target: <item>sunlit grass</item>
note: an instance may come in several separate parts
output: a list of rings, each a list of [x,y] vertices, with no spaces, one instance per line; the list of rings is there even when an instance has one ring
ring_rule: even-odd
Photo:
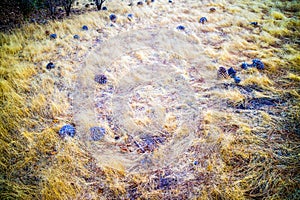
[[[208,2],[203,5],[196,1],[184,6],[194,8],[190,10],[179,7],[171,7],[176,5],[159,2],[141,7],[129,7],[126,2],[108,1],[109,11],[91,12],[60,21],[52,21],[45,25],[31,24],[15,30],[9,34],[0,33],[0,154],[1,189],[6,192],[0,194],[0,199],[90,199],[127,197],[130,186],[135,186],[141,197],[148,199],[162,199],[190,192],[201,199],[247,199],[252,198],[281,199],[297,199],[299,195],[297,179],[299,175],[299,137],[292,131],[296,131],[300,118],[299,88],[294,86],[300,82],[300,62],[299,45],[295,42],[299,36],[299,20],[295,20],[281,10],[269,10],[267,14],[262,12],[275,4],[247,1],[228,6],[225,1]],[[179,23],[185,23],[191,41],[201,45],[208,59],[197,73],[207,73],[203,69],[216,70],[221,64],[227,67],[240,65],[242,61],[249,62],[258,56],[264,63],[267,69],[260,71],[254,68],[243,71],[238,68],[238,73],[243,78],[240,85],[244,87],[257,86],[277,95],[288,94],[292,96],[282,100],[289,106],[280,111],[274,109],[274,114],[265,111],[242,110],[238,113],[233,112],[233,108],[225,111],[227,104],[211,105],[198,114],[203,118],[190,148],[195,150],[193,155],[187,153],[178,161],[185,164],[173,174],[188,173],[180,180],[182,185],[166,191],[157,188],[157,174],[130,174],[121,161],[112,161],[110,167],[98,167],[87,146],[79,141],[71,139],[62,140],[57,133],[62,125],[73,122],[72,109],[72,91],[76,90],[76,74],[85,57],[94,46],[96,39],[108,40],[122,31],[128,31],[135,23],[137,28],[144,28],[166,26],[173,30]],[[206,93],[214,102],[225,102],[234,107],[245,102],[249,97],[236,88],[226,89],[220,88]],[[164,130],[183,138],[189,135],[188,130],[172,114],[165,116]],[[278,3],[277,8],[291,10],[300,8],[293,1]],[[118,14],[117,28],[109,27],[109,13]],[[265,93],[253,91],[254,98],[272,98]],[[146,116],[135,123],[141,126],[147,126],[150,122]],[[208,23],[202,25],[197,22],[202,15],[208,17]],[[141,62],[148,56],[136,51],[135,56]],[[49,70],[45,69],[48,62],[55,62],[56,68]],[[261,27],[256,29],[248,24],[252,21],[258,21]],[[129,22],[126,16],[130,12],[134,13],[135,21]],[[282,79],[287,80],[286,85],[293,84],[292,88],[280,86]],[[47,33],[57,33],[58,38],[52,41]],[[162,157],[165,151],[155,151],[153,156]],[[216,7],[216,13],[209,13],[209,7]],[[215,81],[217,88],[219,83],[231,82],[231,80]],[[88,25],[89,31],[82,31],[82,25]],[[291,39],[289,44],[280,41],[284,38]],[[179,16],[175,9],[182,10],[184,14]],[[199,166],[193,166],[194,160],[201,162]],[[81,37],[78,41],[73,38],[76,33]],[[114,136],[113,132],[107,127],[108,135]],[[160,169],[165,173],[166,169]]]

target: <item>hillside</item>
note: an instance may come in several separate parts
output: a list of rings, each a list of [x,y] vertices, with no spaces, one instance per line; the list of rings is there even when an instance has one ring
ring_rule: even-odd
[[[135,0],[130,7],[127,1],[105,1],[106,10],[97,11],[93,7],[85,8],[86,2],[80,2],[74,9],[87,9],[82,14],[46,23],[29,23],[8,33],[0,33],[0,92],[1,96],[0,127],[0,199],[181,199],[300,199],[300,165],[299,161],[300,123],[300,56],[299,49],[300,5],[295,1],[282,1],[218,0],[214,1],[182,0],[158,0],[140,5]]]

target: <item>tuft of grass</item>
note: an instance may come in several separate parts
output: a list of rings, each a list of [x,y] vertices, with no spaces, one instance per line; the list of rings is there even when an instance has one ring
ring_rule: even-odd
[[[300,71],[300,53],[295,53],[297,54],[289,54],[285,56],[285,57],[290,64],[290,68],[295,71],[298,72]]]
[[[241,93],[238,89],[234,89],[230,90],[223,90],[215,92],[214,94],[218,97],[228,101],[228,103],[233,105],[234,106],[235,106],[243,102],[245,99],[244,95],[242,94]]]
[[[247,85],[253,85],[253,84],[263,88],[272,88],[270,87],[274,84],[272,80],[270,80],[266,75],[262,75],[256,74],[255,75],[251,75],[246,78],[242,83],[242,85],[246,86]]]
[[[70,140],[65,142],[58,143],[53,152],[49,153],[55,154],[54,160],[53,164],[42,172],[45,178],[43,187],[41,191],[42,196],[47,199],[58,199],[77,198],[85,189],[86,183],[85,178],[90,178],[88,169],[84,166],[89,162],[90,156],[85,153],[83,149],[80,149],[80,144]]]
[[[276,11],[272,11],[270,15],[276,20],[282,20],[286,18],[284,14],[281,12]]]
[[[300,82],[300,76],[297,75],[292,73],[290,73],[287,75],[287,79],[288,78],[295,81]]]

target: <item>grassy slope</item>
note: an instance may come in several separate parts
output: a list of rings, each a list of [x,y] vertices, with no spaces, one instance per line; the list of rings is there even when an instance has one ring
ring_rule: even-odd
[[[111,2],[107,4],[111,10],[107,12],[92,12],[60,22],[51,22],[47,25],[29,25],[9,35],[1,34],[0,67],[1,108],[0,133],[1,151],[0,166],[1,176],[0,181],[1,199],[96,199],[98,195],[108,199],[128,194],[148,198],[186,197],[188,193],[207,199],[217,198],[230,199],[258,198],[275,199],[286,198],[299,199],[299,105],[300,65],[299,42],[299,5],[296,1],[275,3],[262,1],[240,1],[232,5],[229,1],[219,1],[201,4],[196,1],[176,2],[172,5],[159,0],[152,7],[130,8],[124,3]],[[176,26],[183,22],[187,27],[195,32],[194,36],[205,43],[206,57],[220,59],[218,64],[210,66],[211,70],[216,70],[220,64],[228,66],[237,65],[244,60],[250,61],[254,57],[261,58],[268,68],[262,76],[256,69],[241,73],[244,79],[241,85],[246,87],[254,84],[265,89],[255,97],[266,96],[272,97],[277,96],[285,100],[286,104],[274,111],[277,115],[271,115],[264,111],[236,113],[214,109],[207,110],[203,113],[203,122],[200,133],[201,139],[194,141],[193,150],[199,153],[198,158],[207,161],[202,168],[189,169],[196,178],[192,180],[186,180],[176,187],[167,191],[154,189],[152,177],[146,174],[127,174],[123,168],[99,168],[87,148],[80,140],[61,140],[56,133],[63,124],[72,122],[72,100],[70,96],[74,88],[78,66],[82,65],[86,55],[96,44],[97,37],[106,41],[124,31],[142,28],[153,24]],[[236,107],[248,99],[240,90],[222,88],[222,81],[216,80],[217,89],[206,92],[216,102],[225,102]],[[109,13],[114,11],[119,17],[117,29],[107,29]],[[125,15],[132,11],[137,19],[129,25]],[[197,21],[204,14],[210,21],[204,26],[200,26]],[[57,40],[51,40],[44,34],[46,30],[58,34]],[[57,69],[49,71],[45,70],[45,65],[50,61],[54,61]],[[257,21],[263,25],[259,28],[254,28],[248,25],[249,21]],[[222,37],[217,33],[222,31],[231,39],[222,43]],[[203,149],[211,149],[211,155],[200,155]],[[87,33],[80,30],[83,25],[88,25],[90,29]],[[208,9],[213,6],[217,9],[216,13],[210,14]],[[79,34],[81,38],[78,42],[72,38],[74,34]],[[167,16],[158,18],[162,12]],[[130,188],[136,188],[137,192],[133,192]]]

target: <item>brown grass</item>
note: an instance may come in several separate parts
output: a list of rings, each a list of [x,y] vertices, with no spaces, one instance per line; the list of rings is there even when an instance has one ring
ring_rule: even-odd
[[[46,25],[32,24],[7,34],[0,33],[0,192],[0,199],[300,199],[299,186],[300,172],[299,157],[300,96],[299,85],[300,78],[299,31],[299,4],[295,1],[284,1],[275,3],[271,1],[216,1],[212,4],[208,1],[176,1],[173,5],[158,1],[148,6],[129,8],[125,2],[107,1],[109,12],[91,12],[62,21],[53,21]],[[118,132],[111,129],[105,139],[96,143],[81,140],[77,135],[86,133],[77,133],[76,137],[63,139],[58,136],[59,129],[66,123],[74,123],[73,95],[78,88],[76,84],[77,78],[84,68],[87,54],[101,45],[96,39],[107,41],[124,32],[134,32],[139,29],[151,27],[158,29],[164,25],[175,31],[178,24],[184,24],[190,42],[201,46],[205,59],[192,68],[177,71],[187,79],[191,74],[198,79],[191,84],[196,98],[193,106],[197,107],[199,118],[193,134],[189,133],[187,126],[170,114],[166,115],[162,123],[169,138],[159,148],[145,154],[139,153],[136,146],[130,144],[130,138],[125,131]],[[232,80],[216,80],[215,70],[222,65],[226,67],[235,66],[242,81],[239,86],[234,85]],[[242,71],[238,66],[244,61],[250,63],[253,58],[260,58],[266,64],[266,70],[260,71],[253,69]],[[263,98],[276,102],[270,106],[241,110],[238,106],[256,106],[255,100]],[[182,57],[174,54],[172,58],[163,58],[173,65],[189,66],[189,61],[180,61]],[[146,51],[133,51],[136,62],[146,62],[149,56]],[[153,163],[148,167],[135,166],[135,161],[143,158],[151,157]],[[110,27],[108,17],[109,13],[116,13],[119,17],[116,27]],[[121,57],[112,64],[112,68],[120,63],[120,71],[130,57]],[[51,40],[44,34],[46,30],[59,36],[56,40]],[[151,122],[145,116],[144,121],[135,122],[146,128]],[[208,23],[203,25],[198,23],[198,18],[203,16],[208,17]],[[56,68],[50,71],[45,68],[49,61],[56,63]],[[125,15],[130,12],[134,13],[135,20],[130,23]],[[258,21],[260,27],[255,28],[248,24],[252,21]],[[83,25],[89,25],[89,32],[80,31]],[[119,83],[116,77],[111,77],[112,84]],[[80,41],[72,39],[75,33],[80,36]],[[210,7],[216,7],[216,13],[209,13]],[[112,137],[120,135],[120,141],[115,141]],[[158,56],[169,56],[166,52]],[[141,167],[141,171],[132,168]]]

